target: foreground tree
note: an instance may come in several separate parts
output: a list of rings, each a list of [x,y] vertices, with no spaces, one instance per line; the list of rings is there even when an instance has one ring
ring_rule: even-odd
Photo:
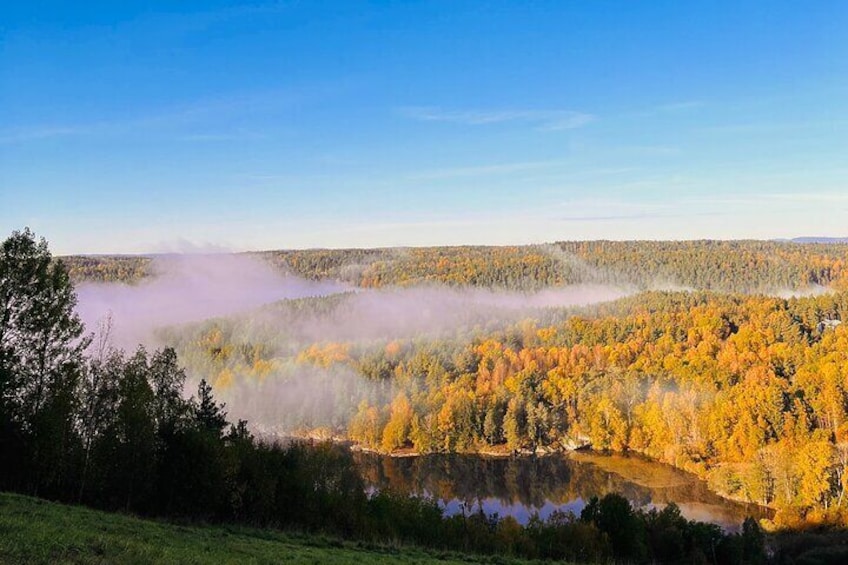
[[[70,452],[76,387],[89,339],[83,337],[84,327],[74,311],[76,296],[62,261],[53,261],[45,240],[38,240],[29,229],[14,232],[0,247],[0,457],[4,462],[0,484],[24,489],[37,493],[42,489],[58,487]]]

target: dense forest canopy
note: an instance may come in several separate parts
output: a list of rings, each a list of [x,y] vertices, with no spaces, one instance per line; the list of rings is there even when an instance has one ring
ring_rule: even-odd
[[[278,251],[253,254],[283,271],[308,279],[342,281],[361,291],[277,302],[247,313],[160,329],[159,340],[174,348],[191,377],[207,379],[238,416],[249,418],[262,433],[296,433],[348,439],[380,451],[531,453],[590,446],[594,449],[641,453],[697,474],[722,495],[776,508],[778,525],[825,520],[844,522],[848,481],[848,328],[840,323],[848,317],[844,244],[747,241],[636,242],[563,242],[544,246]],[[575,283],[609,284],[629,288],[630,296],[587,306],[545,307],[503,313],[490,301],[475,309],[464,303],[446,302],[452,321],[438,326],[420,324],[422,314],[433,310],[432,295],[444,302],[448,287],[531,291],[566,287]],[[68,258],[73,278],[137,282],[155,274],[155,262],[145,258]],[[368,300],[386,303],[404,296],[419,309],[362,307]],[[381,317],[388,322],[376,325],[368,320]],[[384,289],[407,288],[408,295]]]
[[[0,251],[0,489],[150,515],[226,521],[323,531],[360,539],[411,543],[492,554],[586,561],[626,561],[760,563],[764,558],[763,533],[754,519],[747,518],[740,533],[725,533],[718,526],[685,520],[673,503],[661,510],[633,508],[625,497],[612,493],[590,500],[579,516],[556,512],[544,521],[535,516],[527,525],[481,513],[446,517],[435,501],[385,492],[368,493],[349,450],[333,445],[282,444],[257,440],[244,420],[229,425],[226,409],[203,378],[191,397],[184,390],[187,377],[174,348],[149,352],[141,346],[130,354],[109,345],[110,320],[104,320],[95,334],[87,334],[75,310],[76,296],[64,261],[53,261],[45,241],[26,230],[12,233]],[[241,336],[221,332],[228,318],[181,332],[184,361],[209,363],[209,369],[238,370],[241,383],[252,370],[254,379],[270,383],[279,378],[275,365],[281,361],[323,370],[344,365],[357,382],[377,383],[376,393],[361,402],[352,420],[339,419],[334,426],[349,426],[352,437],[390,449],[412,443],[422,450],[455,449],[485,441],[516,446],[556,438],[569,431],[541,415],[546,397],[538,396],[538,419],[509,424],[514,405],[535,411],[533,379],[521,362],[537,363],[526,348],[568,347],[568,332],[544,331],[525,321],[501,334],[442,342],[428,340],[377,344],[313,343],[286,361],[276,348],[238,342]],[[502,401],[494,371],[508,379],[502,383],[514,395],[501,422],[490,422],[488,407],[482,429],[474,410]],[[333,297],[316,302],[300,302],[289,314],[316,303],[329,312],[345,302]],[[217,374],[218,389],[234,386]],[[333,390],[332,378],[321,386]]]
[[[839,323],[848,316],[848,292],[792,299],[697,292],[652,292],[575,310],[559,310],[497,327],[476,325],[446,337],[395,339],[296,340],[273,329],[296,327],[291,314],[307,306],[324,307],[330,315],[341,304],[337,298],[312,299],[274,307],[282,322],[256,326],[243,319],[219,319],[171,330],[167,336],[190,371],[207,376],[235,409],[245,409],[257,424],[268,428],[346,437],[377,450],[524,452],[556,450],[584,445],[602,450],[638,452],[698,474],[723,495],[777,508],[779,524],[797,524],[802,520],[843,519],[848,451],[848,327]]]
[[[817,287],[845,288],[848,284],[848,244],[799,243],[768,241],[703,241],[678,242],[628,241],[561,242],[553,244],[504,247],[448,247],[275,251],[250,254],[263,258],[283,271],[313,280],[330,279],[365,288],[418,285],[427,283],[524,290],[583,283],[629,285],[640,289],[687,288],[726,292],[773,293],[806,290]],[[63,258],[74,281],[100,281],[134,283],[156,273],[150,256],[73,256]]]

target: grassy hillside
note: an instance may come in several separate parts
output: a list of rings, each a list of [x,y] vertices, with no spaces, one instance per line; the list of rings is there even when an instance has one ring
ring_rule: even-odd
[[[416,564],[439,563],[511,563],[515,561],[497,557],[480,557],[451,553],[428,552],[415,548],[396,548],[341,541],[327,537],[225,526],[182,526],[58,504],[19,495],[0,493],[0,563],[18,564],[31,563],[110,563],[210,563],[375,564],[402,563]]]

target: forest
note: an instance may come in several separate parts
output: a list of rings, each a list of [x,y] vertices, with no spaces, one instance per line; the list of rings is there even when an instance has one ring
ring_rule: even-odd
[[[248,413],[260,430],[345,438],[377,451],[522,453],[545,452],[589,446],[597,450],[640,453],[696,474],[723,496],[776,508],[775,527],[810,523],[847,523],[848,449],[848,326],[840,324],[848,315],[848,292],[844,292],[846,245],[748,241],[696,242],[583,242],[533,246],[267,252],[259,255],[277,268],[310,279],[333,279],[361,288],[456,286],[530,290],[574,283],[617,283],[632,289],[630,296],[585,307],[539,308],[505,319],[488,307],[470,312],[447,333],[381,335],[305,332],[308,320],[329,320],[341,327],[359,298],[353,293],[278,302],[263,309],[263,314],[221,318],[166,329],[161,334],[191,375],[202,375],[236,408],[243,396],[266,396],[267,402],[251,401]],[[91,270],[134,282],[147,263],[127,264],[127,258],[102,258],[79,271],[76,258],[70,258],[70,274],[84,279]],[[288,405],[278,392],[280,385],[298,390],[306,386],[322,390]]]
[[[334,279],[362,288],[434,284],[527,290],[579,283],[608,283],[632,286],[641,290],[664,288],[711,290],[730,293],[785,292],[817,286],[839,288],[848,288],[848,244],[801,243],[769,241],[593,241],[505,247],[474,246],[366,249],[324,249],[260,252],[246,254],[262,258],[284,271],[309,279]],[[77,282],[89,280],[135,283],[156,273],[151,256],[63,256],[72,279]]]
[[[142,346],[128,353],[110,346],[108,320],[94,333],[88,333],[74,310],[77,298],[64,262],[52,260],[46,241],[25,230],[13,233],[0,247],[0,420],[0,489],[138,515],[326,532],[340,537],[388,543],[405,543],[477,553],[589,562],[610,561],[698,561],[718,563],[756,563],[764,561],[763,533],[754,519],[747,519],[741,533],[725,533],[716,525],[686,521],[673,503],[660,510],[634,509],[625,497],[614,494],[592,499],[580,515],[556,513],[544,521],[536,518],[524,527],[512,519],[482,514],[445,516],[435,501],[384,491],[368,494],[348,449],[331,443],[280,442],[256,439],[245,420],[229,423],[225,406],[216,400],[211,386],[201,379],[194,394],[186,393],[186,374],[172,348],[149,352]]]
[[[328,437],[344,437],[379,451],[519,453],[542,453],[584,446],[617,452],[636,452],[697,474],[721,495],[778,509],[775,526],[846,522],[848,447],[848,327],[837,323],[848,315],[848,292],[788,299],[770,297],[663,291],[642,293],[610,303],[559,312],[562,321],[549,323],[557,314],[522,320],[495,332],[480,325],[449,337],[307,342],[273,329],[294,326],[292,311],[304,307],[303,300],[277,307],[284,321],[260,327],[229,318],[188,326],[168,335],[189,371],[210,376],[218,392],[238,405],[239,394],[266,397],[268,403],[250,405],[257,424]],[[302,387],[306,379],[322,391],[288,404],[273,391]],[[345,297],[310,300],[331,311],[341,309]]]
[[[512,519],[480,514],[445,516],[434,501],[384,492],[368,495],[349,449],[335,443],[280,442],[283,436],[332,438],[384,453],[461,452],[529,456],[579,448],[641,454],[698,475],[722,496],[775,508],[775,518],[761,523],[769,530],[844,527],[848,521],[848,325],[848,293],[843,289],[844,246],[763,242],[597,243],[497,248],[268,252],[255,257],[299,278],[346,282],[350,290],[321,297],[281,300],[244,313],[162,328],[156,334],[164,349],[123,352],[110,345],[108,319],[94,333],[85,330],[75,312],[74,284],[115,281],[138,286],[157,276],[155,258],[52,258],[46,244],[27,230],[15,233],[3,244],[3,324],[0,330],[3,468],[0,483],[3,489],[140,514],[322,530],[346,537],[391,540],[477,552],[575,560],[757,562],[765,560],[762,526],[750,518],[737,534],[684,519],[672,503],[661,511],[636,508],[618,494],[591,501],[579,516],[559,514],[521,526]],[[508,309],[485,293],[481,308],[466,309],[451,324],[395,333],[356,326],[363,302],[411,294],[412,301],[432,300],[417,289],[483,288],[493,292],[517,290],[530,304],[537,289],[561,289],[571,282],[617,284],[630,289],[620,298],[587,304]]]

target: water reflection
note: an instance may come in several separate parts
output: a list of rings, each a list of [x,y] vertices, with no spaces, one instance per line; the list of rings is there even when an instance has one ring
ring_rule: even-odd
[[[396,458],[358,452],[355,457],[370,488],[383,489],[387,488],[399,493],[431,496],[437,499],[449,514],[482,510],[488,514],[510,515],[525,524],[535,512],[545,519],[555,510],[579,513],[591,497],[614,492],[622,494],[638,507],[662,507],[673,501],[679,506],[683,515],[689,519],[712,522],[728,529],[737,529],[746,516],[768,517],[769,511],[761,507],[731,502],[711,493],[703,482],[691,475],[662,464],[652,462],[640,457],[578,452],[534,458],[491,458],[472,455],[436,455]]]

